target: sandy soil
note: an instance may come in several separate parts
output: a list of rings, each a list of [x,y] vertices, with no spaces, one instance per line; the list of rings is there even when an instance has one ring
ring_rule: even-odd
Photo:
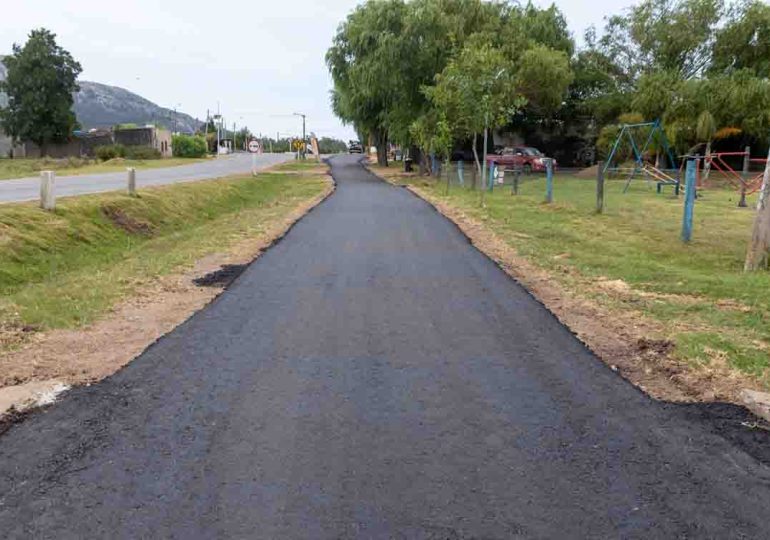
[[[132,360],[157,339],[173,329],[207,304],[224,290],[224,284],[199,286],[192,281],[213,273],[228,265],[245,265],[259,256],[261,252],[286,233],[295,222],[329,195],[334,188],[331,179],[324,193],[298,207],[282,220],[276,223],[263,235],[238,244],[224,252],[210,255],[199,261],[192,270],[162,277],[113,308],[107,315],[92,325],[79,329],[34,333],[26,338],[20,348],[0,355],[0,413],[12,406],[19,408],[37,404],[41,388],[46,390],[59,385],[75,385],[93,382],[110,375]]]

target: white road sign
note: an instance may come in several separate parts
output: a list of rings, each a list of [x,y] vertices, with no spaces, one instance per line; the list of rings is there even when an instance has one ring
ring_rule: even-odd
[[[261,149],[260,141],[256,140],[251,140],[248,144],[248,148],[249,152],[254,153],[259,153]]]

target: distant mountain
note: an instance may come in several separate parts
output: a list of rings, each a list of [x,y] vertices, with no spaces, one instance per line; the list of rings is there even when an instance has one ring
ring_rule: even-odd
[[[86,129],[97,127],[107,127],[123,123],[135,123],[140,125],[150,123],[156,123],[181,132],[193,132],[203,123],[186,114],[161,107],[146,99],[123,88],[85,81],[79,81],[80,90],[75,96],[74,110],[81,125]]]
[[[150,101],[138,95],[121,88],[88,81],[79,81],[80,91],[74,95],[74,108],[78,121],[84,129],[103,127],[110,127],[117,124],[132,123],[140,125],[154,123],[182,132],[192,133],[203,123],[189,115],[161,107]],[[0,80],[4,80],[6,71],[4,65],[0,61]],[[0,93],[0,107],[7,105],[6,96]]]

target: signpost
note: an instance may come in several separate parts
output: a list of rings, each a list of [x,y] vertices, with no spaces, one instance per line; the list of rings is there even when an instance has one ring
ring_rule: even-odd
[[[262,148],[260,142],[255,139],[251,139],[248,144],[248,149],[252,156],[252,175],[256,177],[257,171],[257,154],[262,153]]]

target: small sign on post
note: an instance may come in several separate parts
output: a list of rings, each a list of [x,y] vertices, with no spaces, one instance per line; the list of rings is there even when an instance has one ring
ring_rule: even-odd
[[[129,196],[136,196],[136,169],[130,166],[127,170],[128,179],[127,186]]]
[[[257,175],[257,155],[262,151],[260,142],[255,139],[251,139],[248,144],[248,149],[252,156],[252,175],[255,176]]]
[[[41,208],[48,211],[53,211],[55,208],[55,171],[41,171],[41,178],[40,201]]]

